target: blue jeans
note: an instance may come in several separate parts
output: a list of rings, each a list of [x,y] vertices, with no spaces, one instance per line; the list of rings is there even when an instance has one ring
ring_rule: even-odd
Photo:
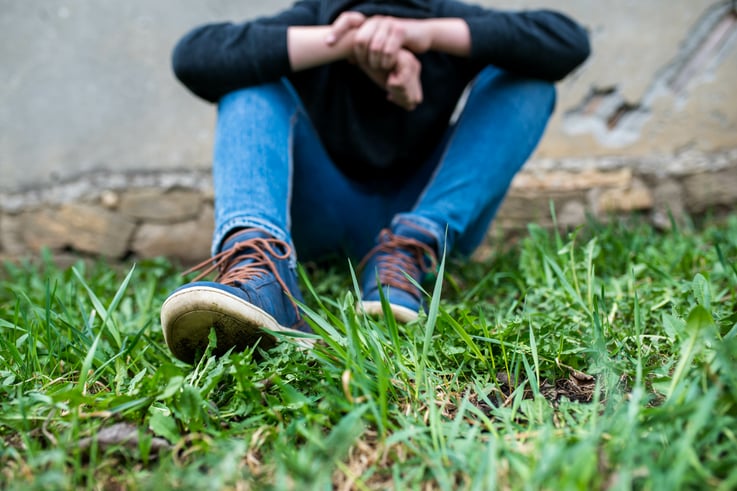
[[[326,152],[297,94],[287,81],[243,89],[227,95],[220,101],[216,131],[213,170],[215,194],[215,230],[212,249],[214,254],[228,233],[238,228],[258,227],[291,244],[301,260],[319,259],[337,254],[359,259],[373,247],[377,233],[395,220],[407,220],[427,230],[437,238],[441,251],[469,254],[481,243],[514,176],[527,160],[539,141],[555,105],[555,89],[551,83],[515,76],[493,67],[486,67],[475,79],[462,112],[425,164],[402,182],[384,183],[363,183],[352,180],[338,170]]]

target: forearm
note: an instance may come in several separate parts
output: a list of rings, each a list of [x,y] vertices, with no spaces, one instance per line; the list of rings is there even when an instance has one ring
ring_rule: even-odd
[[[489,9],[448,0],[442,16],[464,19],[470,31],[471,49],[469,56],[472,61],[481,65],[491,64],[516,73],[548,80],[560,80],[584,61],[590,53],[590,49],[587,32],[572,19],[558,12],[539,10],[514,12]]]
[[[417,54],[426,51],[438,51],[461,57],[468,57],[471,52],[471,37],[469,27],[465,20],[458,18],[433,18],[418,20],[406,20],[407,38],[406,47]]]
[[[180,40],[173,53],[172,60],[173,69],[178,79],[195,94],[209,101],[214,102],[227,93],[240,88],[273,81],[289,73],[290,68],[287,53],[286,26],[220,23],[203,26],[192,31]]]
[[[287,46],[287,26],[302,25],[315,25],[318,21],[319,0],[301,0],[292,7],[271,17],[238,23],[225,22],[202,25],[188,32],[177,44],[172,55],[172,67],[178,79],[195,94],[211,102],[216,102],[226,93],[245,87],[271,82],[289,74],[291,70]]]
[[[348,58],[352,54],[354,31],[349,32],[334,44],[328,45],[325,41],[326,37],[331,31],[331,26],[297,26],[289,27],[287,33],[287,43],[290,66],[292,71],[299,71],[327,64]]]

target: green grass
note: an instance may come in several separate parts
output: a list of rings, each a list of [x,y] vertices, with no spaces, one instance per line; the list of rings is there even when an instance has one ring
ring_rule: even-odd
[[[444,281],[434,287],[430,313],[409,326],[367,318],[354,312],[355,288],[348,267],[311,273],[307,305],[311,324],[324,341],[309,353],[284,342],[266,354],[257,349],[216,358],[205,355],[194,368],[173,360],[163,344],[157,313],[167,293],[181,282],[176,269],[165,260],[145,261],[127,269],[80,263],[60,270],[49,259],[4,267],[0,300],[0,489],[479,489],[736,489],[737,481],[737,216],[723,222],[659,233],[642,224],[590,225],[563,236],[533,226],[519,243],[481,263],[446,262]]]

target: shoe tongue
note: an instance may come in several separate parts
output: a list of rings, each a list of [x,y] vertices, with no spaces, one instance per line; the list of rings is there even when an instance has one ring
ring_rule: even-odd
[[[438,246],[437,242],[433,236],[426,230],[413,224],[409,224],[400,221],[392,227],[392,232],[395,236],[399,236],[416,240],[429,246],[435,255],[423,254],[423,267],[428,271],[437,266]],[[407,250],[400,251],[407,256],[412,257],[413,253]],[[425,279],[430,278],[427,275]]]
[[[237,232],[228,236],[226,240],[224,241],[220,250],[225,251],[234,247],[237,243],[256,238],[271,238],[271,236],[265,232],[261,230],[257,229],[245,229]]]
[[[395,235],[416,240],[421,242],[431,247],[431,249],[437,253],[437,240],[429,232],[417,226],[408,224],[404,222],[398,222],[392,228],[392,233]]]
[[[256,238],[270,239],[274,237],[263,231],[258,229],[246,229],[235,233],[228,237],[220,250],[225,251],[231,249],[239,243]],[[235,268],[240,268],[248,265],[256,261],[252,257],[242,258],[239,256],[250,255],[258,249],[254,247],[248,247],[236,253],[238,254],[230,261],[229,271]]]

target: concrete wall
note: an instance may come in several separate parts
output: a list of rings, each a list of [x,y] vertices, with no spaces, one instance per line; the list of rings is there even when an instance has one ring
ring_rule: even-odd
[[[211,226],[211,194],[209,173],[214,107],[195,99],[173,79],[169,66],[170,50],[178,38],[191,27],[207,21],[250,18],[290,5],[290,1],[218,0],[62,0],[0,0],[0,254],[13,255],[42,245],[112,255],[178,254],[175,246],[145,247],[141,245],[157,226],[162,232],[174,224],[198,230]],[[731,206],[737,199],[737,77],[737,18],[733,1],[699,0],[620,0],[616,2],[516,0],[478,1],[499,8],[555,8],[569,13],[590,29],[595,54],[581,69],[559,85],[559,106],[538,151],[516,181],[497,223],[506,228],[520,227],[530,220],[546,220],[550,197],[573,226],[586,214],[644,210],[658,223],[667,209],[696,213],[712,206]],[[111,227],[117,232],[110,240],[124,244],[111,250],[79,245],[78,237],[98,237]],[[179,202],[171,193],[195,193],[197,209],[155,211]],[[74,216],[89,216],[79,223],[70,221]],[[207,254],[204,247],[189,255]],[[85,224],[96,223],[96,228],[85,229]]]
[[[0,164],[2,171],[1,189],[5,191],[43,186],[94,171],[159,170],[167,169],[204,168],[208,165],[213,119],[212,108],[194,99],[174,80],[170,68],[170,52],[177,39],[188,29],[204,21],[244,18],[287,5],[286,1],[264,1],[98,0],[0,0],[0,112]]]

